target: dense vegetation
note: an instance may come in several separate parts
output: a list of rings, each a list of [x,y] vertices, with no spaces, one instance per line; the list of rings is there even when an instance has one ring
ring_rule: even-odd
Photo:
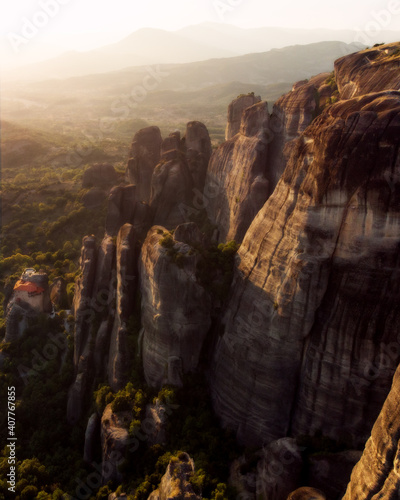
[[[0,498],[41,499],[61,499],[65,494],[75,496],[77,485],[84,483],[94,470],[82,461],[85,426],[92,411],[101,413],[110,402],[114,411],[130,411],[131,419],[128,425],[131,435],[140,431],[145,415],[145,407],[157,399],[169,408],[165,444],[150,446],[143,440],[133,456],[128,456],[122,470],[125,479],[122,485],[109,483],[92,489],[90,499],[104,499],[112,491],[127,491],[134,500],[146,499],[151,491],[157,488],[169,462],[183,450],[195,459],[196,473],[191,479],[194,489],[202,492],[205,498],[222,499],[234,495],[227,486],[228,464],[238,453],[234,437],[221,429],[213,413],[205,380],[197,376],[188,377],[183,388],[165,387],[158,394],[145,385],[139,368],[133,368],[128,386],[115,395],[108,386],[100,385],[80,422],[73,426],[66,422],[67,394],[74,377],[72,362],[72,345],[73,317],[61,310],[53,317],[41,315],[31,320],[21,339],[17,343],[1,345],[0,394],[7,394],[7,387],[15,385],[17,396],[17,474],[16,495],[9,493],[6,478],[8,449],[2,448],[0,460]],[[79,274],[79,259],[82,236],[94,233],[100,240],[104,233],[106,202],[93,209],[86,207],[83,198],[87,190],[82,188],[82,172],[92,162],[112,162],[121,173],[127,153],[126,145],[116,153],[117,145],[104,143],[74,161],[68,161],[68,149],[79,141],[72,130],[70,135],[60,134],[56,125],[50,134],[34,128],[26,129],[10,123],[3,123],[3,140],[5,147],[3,162],[3,227],[1,245],[0,270],[1,302],[10,295],[13,285],[25,268],[30,267],[48,272],[50,283],[57,277],[62,276],[67,283],[68,299],[63,308],[70,308],[76,278]],[[199,280],[216,296],[224,297],[230,282],[236,245],[231,242],[224,246],[194,249],[202,255],[197,272]],[[137,307],[128,324],[130,350],[135,351],[140,327],[140,308]],[[0,411],[0,441],[5,444],[7,435],[6,412],[3,406]],[[135,124],[139,129],[146,121],[119,125],[121,137]],[[4,310],[0,307],[0,336],[4,335],[5,325]],[[97,464],[101,463],[100,446],[97,447]],[[169,248],[179,266],[179,257]],[[164,244],[169,247],[169,233]],[[208,225],[205,217],[201,222]]]

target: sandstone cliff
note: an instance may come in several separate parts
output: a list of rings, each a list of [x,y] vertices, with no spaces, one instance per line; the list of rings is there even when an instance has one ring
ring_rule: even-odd
[[[102,481],[105,485],[109,480],[120,482],[122,481],[122,475],[118,467],[123,463],[129,441],[128,427],[131,420],[131,412],[126,411],[114,413],[110,404],[104,410],[101,420],[101,435],[102,457]]]
[[[335,88],[334,83],[331,79],[331,84],[327,83],[330,76],[329,72],[315,76],[309,80],[300,81],[294,84],[291,92],[286,94],[276,101],[273,108],[268,131],[267,141],[269,145],[268,162],[268,170],[270,175],[271,191],[275,188],[286,166],[287,157],[285,149],[286,144],[300,136],[313,120],[323,109],[330,101],[331,96]]]
[[[142,129],[135,134],[131,147],[130,156],[127,168],[126,174],[128,182],[137,186],[137,200],[148,203],[150,201],[151,185],[151,180],[154,169],[160,159],[162,139],[160,129],[157,127],[153,126]]]
[[[270,186],[269,173],[267,169],[267,151],[266,140],[269,123],[268,107],[266,102],[260,102],[248,108],[243,112],[240,128],[240,132],[220,146],[211,158],[207,174],[203,201],[210,219],[218,228],[218,240],[222,242],[233,240],[241,242],[251,222],[266,200],[270,192]]]
[[[292,146],[286,170],[275,191],[253,221],[239,250],[236,273],[224,322],[224,331],[216,346],[212,374],[212,389],[216,409],[226,425],[235,428],[241,441],[259,445],[290,434],[313,434],[317,429],[334,438],[347,438],[360,444],[365,440],[386,396],[399,356],[396,352],[383,357],[400,325],[400,315],[395,305],[400,298],[398,250],[400,242],[400,198],[398,143],[400,120],[400,92],[383,92],[334,104],[322,113]],[[370,375],[370,367],[380,375]]]
[[[397,42],[365,50],[342,58],[335,61],[335,74],[340,95],[343,100],[373,92],[395,89],[400,91],[400,75],[399,71],[400,51],[400,43]]]
[[[372,431],[371,436],[367,442],[362,458],[353,471],[350,482],[343,500],[355,500],[374,499],[397,500],[400,496],[399,454],[400,446],[400,366],[396,372],[391,389]]]
[[[181,374],[194,371],[197,367],[203,342],[211,324],[210,314],[211,308],[211,298],[198,282],[196,276],[197,255],[188,244],[177,241],[163,227],[155,226],[149,232],[143,246],[139,266],[142,303],[143,346],[142,350],[144,373],[147,382],[150,386],[159,387],[164,383],[181,384]]]
[[[236,135],[240,131],[240,127],[242,118],[243,111],[248,108],[261,101],[261,96],[255,96],[253,92],[249,94],[244,94],[239,96],[231,102],[228,108],[227,124],[225,134],[225,139],[226,141],[230,139]]]
[[[108,355],[108,378],[111,388],[117,391],[123,387],[128,382],[128,370],[133,361],[127,345],[127,321],[133,312],[138,284],[138,273],[137,266],[139,251],[135,233],[133,226],[129,224],[125,224],[120,230],[117,237],[116,250],[117,257],[116,268],[117,279],[116,292],[116,312],[115,317]]]
[[[150,203],[154,216],[154,223],[172,229],[181,223],[185,221],[185,212],[184,207],[190,206],[192,199],[192,191],[194,187],[193,178],[191,174],[185,156],[179,151],[173,150],[163,154],[162,162],[157,165],[154,171],[152,179],[152,190]]]
[[[143,202],[139,201],[138,188],[134,185],[114,187],[111,191],[108,200],[108,206],[106,222],[106,233],[111,236],[116,236],[121,227],[127,223],[132,224],[139,235],[144,236],[151,225],[152,215],[149,205]]]

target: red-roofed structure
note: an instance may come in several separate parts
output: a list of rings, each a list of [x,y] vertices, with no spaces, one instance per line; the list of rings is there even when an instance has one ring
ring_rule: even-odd
[[[32,282],[23,280],[18,280],[14,287],[14,291],[23,291],[27,292],[31,294],[40,294],[44,292],[44,289],[40,287],[36,284]]]
[[[25,303],[40,312],[51,312],[51,304],[48,289],[48,282],[47,275],[42,272],[35,272],[35,270],[28,268],[24,272],[16,283],[13,290],[13,296],[16,303]]]

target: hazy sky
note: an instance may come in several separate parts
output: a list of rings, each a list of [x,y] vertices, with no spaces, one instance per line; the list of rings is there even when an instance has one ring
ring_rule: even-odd
[[[175,30],[188,25],[204,22],[222,22],[246,28],[261,26],[273,26],[307,28],[357,29],[363,31],[376,28],[400,30],[400,0],[336,0],[332,2],[324,2],[320,0],[278,0],[274,1],[262,0],[66,0],[17,0],[1,3],[0,10],[2,41],[2,53],[6,57],[23,58],[28,51],[34,51],[44,44],[53,52],[61,45],[66,48],[86,49],[116,41],[140,28],[149,27]],[[20,36],[26,41],[30,34],[29,43],[24,43]],[[17,44],[20,51],[13,50]],[[14,39],[14,48],[10,40]]]

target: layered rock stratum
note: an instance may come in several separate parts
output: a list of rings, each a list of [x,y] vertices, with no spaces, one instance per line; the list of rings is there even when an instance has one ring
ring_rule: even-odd
[[[171,384],[180,385],[183,374],[195,371],[198,365],[202,346],[211,324],[211,299],[208,293],[198,281],[196,275],[196,266],[198,257],[190,245],[176,240],[162,226],[154,226],[149,232],[143,246],[139,266],[142,302],[142,319],[143,331],[142,352],[144,373],[146,381],[150,386],[159,387],[163,384]],[[178,226],[177,233],[181,232]]]
[[[290,434],[312,434],[318,430],[334,438],[349,436],[360,443],[366,439],[389,389],[392,376],[399,360],[398,352],[382,357],[396,337],[400,319],[396,304],[399,298],[398,263],[400,193],[398,145],[400,118],[400,93],[392,91],[371,94],[335,104],[315,119],[299,139],[291,143],[291,151],[285,171],[274,192],[253,221],[238,252],[237,268],[224,321],[224,331],[215,348],[212,388],[216,410],[227,426],[234,428],[242,441],[259,445]],[[379,376],[370,376],[369,367],[378,371]]]
[[[399,458],[400,446],[400,366],[395,374],[390,392],[384,404],[365,447],[364,453],[353,471],[350,482],[343,500],[379,499],[395,500],[399,498],[400,492]]]
[[[270,191],[269,173],[267,169],[267,153],[268,149],[266,141],[269,119],[268,106],[266,102],[259,102],[243,111],[239,133],[224,143],[216,150],[211,158],[207,173],[203,202],[211,220],[218,228],[218,240],[222,242],[233,240],[241,242],[251,222],[266,200]]]

